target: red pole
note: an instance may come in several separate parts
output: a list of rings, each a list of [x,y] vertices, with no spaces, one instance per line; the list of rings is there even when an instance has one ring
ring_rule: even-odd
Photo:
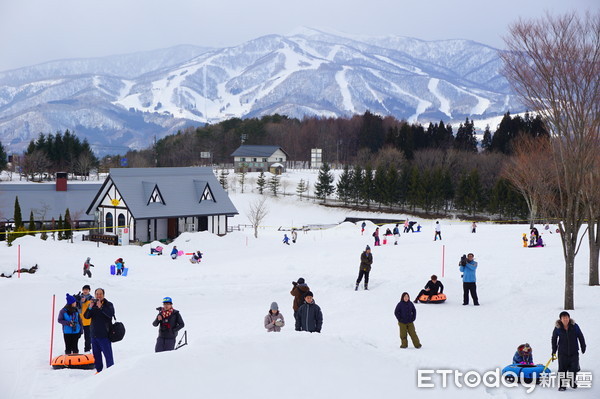
[[[444,273],[445,259],[445,245],[443,245],[442,248],[442,278],[444,277]]]
[[[20,278],[20,245],[18,245],[18,278]]]
[[[55,307],[55,295],[53,295],[52,306],[52,311],[51,330],[50,350],[50,359],[49,363],[51,366],[52,362],[53,342],[54,331]]]

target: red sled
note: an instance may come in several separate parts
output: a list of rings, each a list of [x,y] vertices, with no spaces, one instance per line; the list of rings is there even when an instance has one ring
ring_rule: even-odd
[[[110,273],[111,275],[115,275],[116,273],[116,267],[115,265],[111,265],[110,268]]]
[[[383,241],[383,245],[386,245],[387,243],[387,237],[384,237]]]

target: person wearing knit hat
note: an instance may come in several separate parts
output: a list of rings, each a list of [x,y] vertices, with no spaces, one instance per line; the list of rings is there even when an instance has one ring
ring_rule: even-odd
[[[363,277],[365,278],[364,289],[368,290],[369,275],[373,261],[373,256],[370,248],[367,244],[365,251],[361,255],[360,259],[359,274],[357,280],[356,279],[355,291],[357,291],[360,283]]]
[[[81,335],[82,329],[82,324],[80,315],[77,308],[77,301],[75,297],[67,293],[66,296],[66,304],[59,313],[57,321],[62,325],[65,345],[65,354],[75,354],[79,353],[78,346],[78,341]]]
[[[156,327],[159,327],[159,334],[155,346],[155,352],[170,351],[175,349],[176,338],[180,329],[184,328],[185,324],[179,311],[173,308],[173,301],[171,297],[164,297],[162,301],[163,307],[156,308],[159,312],[152,324]]]
[[[276,302],[272,302],[270,309],[268,313],[264,319],[264,326],[267,330],[267,332],[280,332],[282,327],[285,325],[284,315],[279,312],[278,305]]]
[[[533,358],[532,350],[531,346],[527,343],[518,346],[517,350],[513,357],[513,364],[522,364],[531,365],[535,364]]]
[[[304,304],[301,305],[296,313],[297,313],[295,328],[296,331],[304,331],[321,333],[323,318],[321,308],[315,303],[313,298],[314,296],[311,291],[306,291],[304,299]]]
[[[307,291],[309,291],[309,287],[305,282],[304,278],[300,277],[297,281],[292,282],[293,287],[290,293],[294,297],[293,304],[294,317],[297,322],[297,311],[300,306],[304,303],[304,298]]]
[[[576,380],[576,373],[580,370],[579,357],[579,348],[584,355],[586,351],[586,343],[582,332],[580,328],[570,316],[569,312],[563,311],[559,314],[559,318],[556,322],[551,341],[552,345],[552,360],[556,360],[556,354],[558,354],[559,371],[558,375],[559,391],[564,391],[570,382],[571,388],[577,388]],[[572,377],[563,378],[569,372],[573,373]]]

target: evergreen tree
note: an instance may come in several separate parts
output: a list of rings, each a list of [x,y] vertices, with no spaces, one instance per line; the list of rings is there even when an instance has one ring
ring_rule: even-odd
[[[304,180],[302,179],[301,179],[297,186],[296,191],[300,198],[300,200],[302,200],[302,196],[305,191],[307,190],[307,186]]]
[[[262,195],[264,191],[266,184],[267,184],[264,173],[265,172],[261,171],[257,180],[257,187],[260,195],[261,194]]]
[[[64,226],[62,217],[62,213],[59,217],[59,219],[57,225],[58,235],[58,239],[59,241],[64,239],[64,231],[63,233]]]
[[[244,187],[245,185],[247,172],[245,167],[243,166],[242,165],[238,174],[241,187],[241,193],[244,193]]]
[[[454,143],[454,148],[458,150],[466,151],[471,152],[477,152],[477,140],[475,136],[474,124],[467,116],[465,123],[460,125],[458,130],[456,136]]]
[[[14,213],[13,217],[15,230],[20,227],[24,227],[23,220],[22,222],[22,217],[20,205],[18,200],[18,196],[16,196],[15,201],[14,209]]]
[[[227,173],[225,169],[222,169],[220,174],[219,175],[219,182],[225,191],[227,191],[228,187],[228,179],[227,181],[228,175],[228,171]]]
[[[42,240],[46,241],[48,239],[48,235],[46,231],[44,230],[42,230],[40,237]]]
[[[29,233],[28,234],[32,236],[35,236],[35,233],[32,232],[36,230],[35,225],[33,213],[34,212],[30,211],[30,215],[28,229]]]
[[[326,202],[327,197],[333,193],[335,189],[333,184],[334,180],[334,177],[327,162],[323,162],[318,175],[317,179],[317,183],[315,183],[315,196],[320,199]]]
[[[400,195],[400,176],[395,166],[389,164],[386,179],[386,186],[384,192],[384,201],[390,208],[399,201]]]
[[[459,209],[465,210],[472,214],[479,209],[482,201],[482,187],[479,174],[475,168],[468,174],[463,175],[459,184],[456,195],[456,204]]]
[[[274,196],[278,196],[277,195],[279,191],[280,183],[279,176],[277,175],[272,175],[268,182],[269,188],[269,189]]]
[[[69,208],[67,208],[65,213],[65,217],[63,227],[65,230],[63,234],[63,238],[66,240],[71,239],[73,235],[72,226],[72,222],[71,220]]]
[[[379,165],[375,171],[375,176],[373,182],[373,186],[372,199],[379,204],[380,209],[382,205],[386,201],[387,181],[387,175],[386,170],[383,165]]]
[[[363,172],[362,168],[358,165],[356,165],[353,171],[351,183],[351,197],[356,205],[361,201],[362,188],[363,182]]]
[[[0,172],[6,169],[7,165],[7,154],[4,147],[0,141]]]
[[[482,139],[481,146],[484,151],[489,151],[492,143],[492,137],[489,124],[487,124]]]
[[[385,130],[383,126],[383,119],[378,115],[373,114],[367,110],[362,117],[362,124],[359,132],[358,141],[359,139],[358,148],[367,148],[371,150],[371,152],[376,153],[383,145],[385,138]]]
[[[406,195],[408,204],[414,210],[419,204],[420,197],[422,192],[420,185],[421,185],[420,176],[419,170],[414,166],[410,168],[410,173],[408,179],[407,191]]]
[[[341,174],[336,186],[337,191],[337,195],[340,200],[344,202],[344,205],[348,205],[348,204],[352,197],[352,173],[349,169],[348,165],[346,165],[343,170],[342,174]]]
[[[374,192],[374,184],[373,171],[371,166],[367,165],[364,171],[362,182],[360,195],[361,201],[367,205],[367,208],[369,208],[374,195],[373,190]]]

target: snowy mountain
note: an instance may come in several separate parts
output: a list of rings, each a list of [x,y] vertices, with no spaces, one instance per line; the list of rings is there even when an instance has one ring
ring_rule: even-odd
[[[402,37],[351,37],[310,29],[301,29],[287,36],[267,35],[234,47],[218,49],[183,46],[149,52],[101,58],[57,61],[0,73],[0,133],[3,143],[14,149],[23,148],[29,140],[39,134],[71,129],[97,146],[99,152],[120,152],[118,146],[137,148],[147,146],[154,136],[162,137],[190,124],[213,123],[233,117],[254,117],[276,113],[301,118],[305,116],[348,116],[367,111],[413,121],[462,120],[466,117],[485,118],[521,109],[499,71],[500,63],[496,49],[468,40],[426,41]]]

